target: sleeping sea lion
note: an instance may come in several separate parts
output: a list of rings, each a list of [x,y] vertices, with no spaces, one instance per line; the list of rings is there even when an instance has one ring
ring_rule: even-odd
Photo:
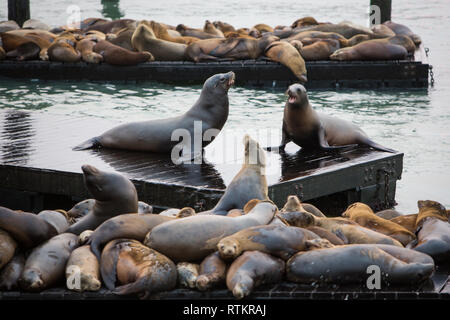
[[[101,289],[100,271],[99,262],[95,255],[91,251],[89,246],[85,245],[77,248],[73,250],[70,256],[65,269],[66,280],[66,285],[69,290],[73,290],[78,292],[91,291],[97,291]],[[75,281],[71,281],[72,277],[78,277]]]
[[[289,68],[296,77],[303,83],[307,81],[307,72],[305,62],[302,56],[294,46],[287,42],[275,41],[265,48],[264,54],[272,60],[276,62],[279,62]]]
[[[207,291],[212,289],[220,285],[225,283],[227,267],[227,264],[222,260],[218,251],[216,251],[205,258],[200,265],[199,275],[196,280],[196,286],[198,290],[203,291]]]
[[[18,289],[19,285],[19,279],[23,271],[25,263],[25,258],[23,252],[16,252],[12,259],[0,270],[0,290],[4,290],[9,291],[14,289]]]
[[[100,40],[94,47],[94,52],[102,55],[105,62],[109,64],[116,65],[135,65],[141,63],[155,60],[154,56],[149,52],[145,51],[141,52],[136,52],[129,50],[123,48],[113,44],[108,41],[104,40]]]

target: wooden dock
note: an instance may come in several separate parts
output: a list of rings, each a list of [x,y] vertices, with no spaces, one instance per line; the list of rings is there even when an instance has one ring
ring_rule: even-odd
[[[168,155],[102,149],[98,150],[72,151],[72,147],[115,126],[116,122],[90,117],[72,117],[34,112],[27,112],[4,108],[0,113],[0,204],[15,209],[39,211],[43,209],[59,208],[68,209],[77,201],[90,197],[83,183],[81,164],[91,164],[102,170],[118,171],[131,179],[137,188],[139,199],[159,208],[192,206],[197,210],[205,210],[213,207],[222,195],[226,186],[240,169],[243,160],[209,162],[208,157],[203,164],[190,164],[174,165]],[[269,186],[269,196],[280,208],[289,194],[297,194],[301,199],[315,204],[330,215],[340,214],[351,202],[362,201],[377,209],[391,207],[395,201],[396,181],[402,176],[403,154],[380,152],[365,148],[358,148],[341,153],[305,155],[294,153],[282,156],[277,153],[266,153],[268,160],[276,169],[266,173]]]

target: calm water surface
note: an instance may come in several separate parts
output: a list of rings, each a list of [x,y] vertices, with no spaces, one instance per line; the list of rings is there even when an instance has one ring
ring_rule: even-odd
[[[319,111],[350,120],[361,126],[375,141],[405,153],[403,177],[398,183],[397,194],[398,210],[407,213],[417,212],[417,199],[435,199],[450,208],[450,115],[449,111],[450,93],[450,33],[450,4],[449,0],[421,1],[394,0],[392,20],[405,24],[422,37],[424,45],[430,49],[429,62],[434,68],[435,87],[422,90],[322,90],[309,92],[311,104]],[[141,83],[110,83],[66,82],[0,79],[0,108],[14,108],[46,113],[80,116],[85,115],[122,121],[129,121],[167,117],[184,112],[198,97],[200,86],[176,87],[149,82]],[[191,1],[171,0],[146,2],[134,0],[122,1],[116,6],[113,1],[86,1],[80,0],[73,4],[80,6],[82,19],[95,16],[115,18],[152,19],[175,25],[181,23],[196,27],[201,27],[205,19],[226,21],[238,27],[248,27],[261,22],[271,25],[289,24],[301,16],[312,15],[321,21],[337,22],[347,20],[367,26],[367,1],[360,0],[316,1],[276,1],[252,0],[242,1]],[[239,87],[230,89],[230,117],[223,131],[241,135],[246,131],[269,130],[275,136],[274,141],[278,141],[285,97],[282,89],[257,90]],[[70,1],[31,1],[32,16],[54,26],[65,24],[68,16],[66,10]],[[0,20],[6,20],[6,1],[0,5]],[[260,143],[266,144],[263,136]]]

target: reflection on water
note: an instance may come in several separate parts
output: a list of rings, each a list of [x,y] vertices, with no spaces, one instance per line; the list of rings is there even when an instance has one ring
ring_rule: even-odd
[[[24,165],[26,164],[31,152],[34,148],[32,144],[32,139],[34,135],[34,132],[31,119],[29,113],[13,110],[9,110],[3,114],[2,127],[0,131],[0,144],[3,162],[7,164],[13,160],[16,164]]]
[[[124,17],[124,13],[119,7],[119,0],[101,0],[102,8],[101,13],[103,17],[108,18],[112,20],[120,19],[120,18]]]

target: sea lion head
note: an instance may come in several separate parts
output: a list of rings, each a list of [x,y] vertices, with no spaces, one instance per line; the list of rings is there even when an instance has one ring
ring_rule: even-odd
[[[306,88],[302,85],[297,83],[292,85],[291,85],[286,92],[288,96],[287,104],[288,106],[297,107],[303,107],[308,105],[309,103]]]
[[[357,202],[348,206],[348,208],[342,214],[343,217],[346,217],[351,218],[352,214],[358,212],[365,212],[371,214],[373,214],[373,212],[371,208],[367,205],[363,203],[359,202]]]
[[[153,207],[145,202],[139,201],[138,204],[138,214],[149,214],[153,213]]]
[[[305,243],[307,250],[313,250],[327,248],[331,248],[335,246],[327,239],[319,238],[321,239],[314,239],[305,241]]]
[[[222,259],[227,260],[235,258],[240,255],[241,251],[238,240],[228,237],[221,239],[217,246],[220,255]]]
[[[212,76],[206,80],[203,87],[203,91],[207,91],[214,94],[220,94],[227,93],[230,87],[234,84],[235,78],[235,73],[231,71],[227,73],[217,74]]]
[[[301,227],[303,228],[307,227],[312,226],[315,224],[315,220],[314,215],[308,212],[304,211],[295,211],[291,212],[282,212],[278,214],[279,219],[280,218],[286,223],[291,226]]]
[[[22,288],[31,291],[41,291],[44,287],[44,282],[41,277],[41,273],[39,270],[35,269],[25,269],[21,277],[20,283]]]
[[[288,196],[287,200],[284,206],[281,211],[284,212],[299,211],[303,211],[303,208],[299,199],[296,195],[291,195],[289,196]]]
[[[182,218],[191,216],[196,214],[195,210],[193,208],[189,207],[184,207],[176,214],[176,218]]]
[[[418,204],[419,211],[421,209],[428,208],[432,208],[437,210],[440,212],[445,213],[446,211],[445,207],[443,205],[436,201],[428,200],[419,200],[417,204]]]

